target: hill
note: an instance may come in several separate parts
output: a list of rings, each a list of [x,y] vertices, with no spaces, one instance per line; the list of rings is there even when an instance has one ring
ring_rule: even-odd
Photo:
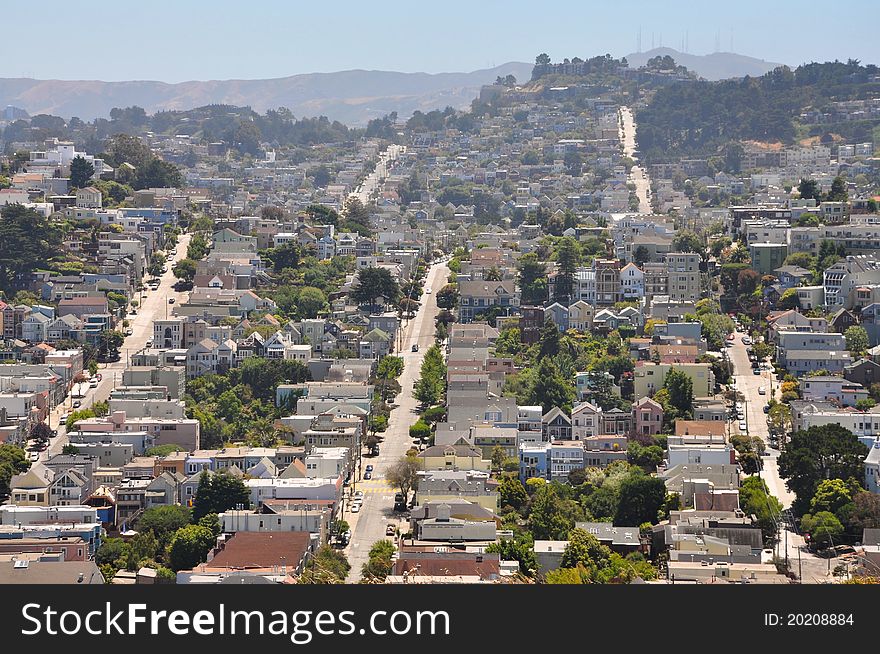
[[[705,79],[711,81],[748,76],[755,77],[760,76],[782,65],[784,65],[730,52],[718,52],[705,55],[696,55],[683,53],[667,47],[653,49],[645,52],[626,55],[627,62],[631,68],[637,68],[645,65],[648,60],[657,56],[671,56],[677,64],[681,65]]]
[[[50,114],[69,118],[75,116],[85,120],[108,116],[111,108],[138,105],[150,113],[166,110],[184,110],[212,104],[249,106],[260,113],[272,108],[287,107],[296,116],[326,116],[352,126],[363,126],[370,120],[395,111],[403,118],[417,110],[426,111],[445,107],[466,108],[478,93],[481,86],[495,81],[496,77],[512,74],[519,80],[529,80],[532,64],[511,62],[492,68],[463,73],[409,73],[357,70],[296,75],[277,79],[192,81],[173,84],[155,81],[126,81],[122,82],[47,80],[20,78],[0,78],[0,107],[10,105],[23,108],[31,114]]]

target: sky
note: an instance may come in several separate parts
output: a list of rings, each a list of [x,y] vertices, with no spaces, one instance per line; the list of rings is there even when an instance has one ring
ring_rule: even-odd
[[[358,69],[430,72],[472,71],[514,61],[532,62],[537,54],[545,51],[555,61],[576,56],[584,58],[607,53],[620,57],[637,50],[639,27],[642,51],[661,45],[681,50],[685,36],[690,54],[729,51],[786,64],[853,58],[880,65],[880,41],[873,35],[876,0],[842,0],[833,4],[785,0],[741,0],[709,3],[697,0],[635,0],[614,3],[606,0],[505,0],[449,0],[430,2],[416,0],[305,2],[298,0],[149,0],[89,0],[73,4],[68,0],[44,0],[37,11],[30,2],[9,3],[2,8],[4,65],[0,77],[32,77],[40,79],[157,80],[169,82],[215,79],[262,79],[305,73]]]

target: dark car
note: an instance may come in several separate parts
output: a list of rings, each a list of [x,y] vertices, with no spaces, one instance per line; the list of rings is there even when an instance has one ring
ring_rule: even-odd
[[[365,471],[368,472],[372,472],[373,470],[373,466],[372,464],[368,464],[365,468]]]
[[[364,473],[363,478],[365,480],[370,480],[372,477],[371,472],[368,471]]]
[[[753,374],[758,375],[762,374],[759,368],[755,368],[754,370],[753,368]]]

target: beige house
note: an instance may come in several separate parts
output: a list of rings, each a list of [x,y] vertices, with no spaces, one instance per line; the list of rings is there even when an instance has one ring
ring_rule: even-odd
[[[483,458],[482,450],[471,445],[464,439],[459,439],[456,443],[447,445],[436,445],[428,448],[419,455],[424,470],[476,470],[488,472],[491,468],[491,460]]]

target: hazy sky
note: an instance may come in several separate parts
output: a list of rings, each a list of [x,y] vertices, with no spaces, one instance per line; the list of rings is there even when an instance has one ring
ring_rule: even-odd
[[[262,78],[359,68],[414,72],[468,71],[514,61],[532,61],[538,52],[547,52],[553,60],[609,53],[618,57],[635,51],[640,25],[642,51],[661,44],[680,50],[686,32],[689,53],[706,54],[721,49],[793,65],[808,61],[856,58],[866,63],[880,63],[880,46],[874,34],[876,0],[846,0],[829,4],[787,0],[741,0],[716,2],[670,0],[594,1],[447,0],[430,2],[415,0],[362,1],[242,0],[88,0],[81,2],[46,0],[37,7],[28,2],[5,3],[2,10],[4,64],[0,77],[121,80],[149,79],[173,82],[196,79]]]

